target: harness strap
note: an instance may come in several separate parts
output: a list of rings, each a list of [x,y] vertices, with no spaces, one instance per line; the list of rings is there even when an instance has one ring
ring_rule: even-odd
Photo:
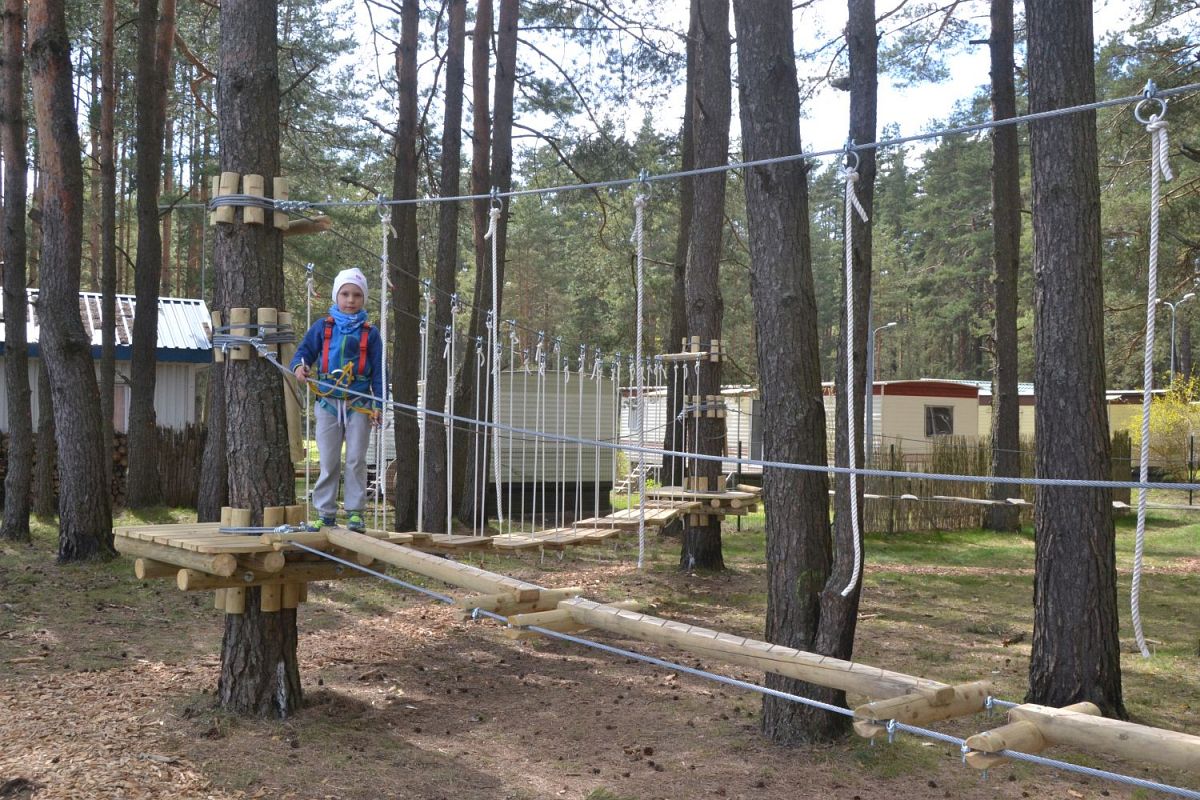
[[[360,337],[357,369],[356,374],[360,376],[365,373],[368,361],[368,346],[369,332],[371,327],[369,322],[364,322],[361,329]],[[334,319],[330,314],[325,320],[322,353],[321,374],[329,374],[329,356],[330,342],[333,333]]]

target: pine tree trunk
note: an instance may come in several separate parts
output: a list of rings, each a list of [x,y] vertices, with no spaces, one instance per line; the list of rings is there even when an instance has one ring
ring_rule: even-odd
[[[502,192],[510,190],[512,179],[512,124],[519,3],[515,0],[501,0],[498,15],[496,53],[496,72],[493,103],[493,120],[490,140],[492,157],[489,173],[492,185]],[[486,319],[493,304],[492,286],[494,269],[498,289],[494,304],[502,315],[507,221],[509,214],[509,201],[501,203],[501,211],[495,234],[496,264],[491,264],[492,242],[481,239],[489,224],[488,202],[475,206],[477,253],[477,277],[469,335],[472,342],[476,336],[482,336],[486,346]],[[492,473],[491,467],[496,455],[491,447],[487,447],[488,458],[485,463],[477,451],[477,437],[470,437],[467,456],[468,477],[477,468],[482,477],[481,484],[486,487]],[[488,423],[495,419],[490,386],[485,380],[480,388],[480,419]],[[467,379],[463,399],[469,403],[473,402],[476,385],[473,361],[469,358],[464,362],[463,373]],[[464,490],[460,507],[460,517],[464,520],[474,515],[476,498]],[[485,353],[485,370],[491,371],[491,353]],[[495,323],[495,335],[499,340],[502,316]],[[492,429],[484,427],[480,435],[491,438]],[[472,182],[477,180],[473,164]]]
[[[115,336],[116,246],[116,183],[114,127],[116,84],[115,79],[115,32],[116,0],[102,0],[101,66],[101,105],[99,141],[101,269],[100,268],[102,345],[99,369],[102,432],[101,439],[110,449],[114,440],[115,367]],[[110,457],[105,460],[106,485],[111,487],[113,476],[113,461]]]
[[[827,461],[826,426],[820,371],[820,355],[810,239],[807,164],[795,161],[747,170],[745,178],[751,264],[751,292],[754,306],[765,459],[818,465]],[[826,476],[819,473],[767,468],[763,474],[768,576],[766,641],[813,652],[823,620],[820,597],[833,565]],[[738,41],[739,104],[746,160],[760,160],[800,152],[799,107],[789,0],[734,0]],[[786,700],[764,697],[762,729],[774,742],[786,744],[819,739],[843,729],[823,714]],[[835,693],[828,689],[768,673],[768,687],[832,702]]]
[[[223,0],[220,11],[219,80],[217,106],[222,171],[261,175],[268,179],[279,174],[279,80],[277,64],[277,4],[272,0]],[[265,359],[254,357],[249,360],[227,362],[223,381],[230,505],[251,510],[254,524],[260,524],[263,507],[289,504],[294,497],[293,467],[290,458],[282,396],[282,373]],[[296,611],[260,612],[258,588],[246,591],[246,611],[243,615],[226,614],[217,702],[228,711],[262,717],[287,717],[299,707],[302,697],[296,653]],[[215,236],[214,263],[223,319],[228,319],[229,306],[278,309],[283,306],[282,240],[279,231],[270,225],[243,225],[239,211],[236,223],[218,225]]]
[[[35,440],[35,457],[33,481],[33,512],[42,519],[51,520],[57,513],[57,450],[52,397],[49,376],[44,355],[37,360],[38,372],[38,421]]]
[[[692,108],[695,140],[695,167],[701,168],[727,164],[731,107],[729,12],[729,0],[697,0],[696,83]],[[710,341],[722,339],[723,303],[718,282],[724,220],[726,173],[722,171],[694,177],[694,217],[690,227],[685,290],[689,336],[698,337],[701,351],[710,350]],[[700,524],[685,524],[680,560],[680,569],[723,570],[720,516],[699,516]],[[708,415],[689,420],[696,435],[695,452],[725,455],[725,419]],[[720,398],[721,362],[705,360],[700,364],[699,378],[692,383],[703,404],[710,397]],[[721,462],[700,460],[692,477],[693,485],[713,491],[722,488]]]
[[[473,124],[470,192],[476,195],[487,194],[491,186],[490,162],[491,142],[491,126],[488,112],[489,106],[490,64],[489,49],[492,31],[493,11],[492,0],[478,0],[472,42],[472,104]],[[483,318],[479,312],[480,287],[487,283],[489,250],[484,236],[488,226],[489,204],[487,200],[472,201],[473,249],[475,256],[475,288],[467,331],[465,353],[455,388],[454,407],[456,417],[474,417],[476,394],[482,389],[477,379],[475,346],[482,336]],[[461,521],[473,520],[477,499],[474,493],[474,483],[477,437],[473,429],[465,427],[454,443],[454,484],[457,500],[450,498]]]
[[[1019,399],[1017,381],[1018,359],[1017,343],[1018,277],[1021,237],[1018,135],[1017,127],[1009,125],[991,130],[992,154],[993,249],[995,325],[993,339],[994,364],[992,399],[992,475],[1004,477],[1020,477]],[[991,0],[991,82],[993,120],[1016,116],[1014,65],[1013,0]],[[987,508],[984,527],[998,531],[1016,531],[1019,527],[1019,509],[1002,501],[1013,495],[1014,486],[994,483],[991,497],[1001,503]]]
[[[52,390],[61,480],[59,510],[60,528],[58,558],[62,563],[112,553],[111,491],[104,484],[107,449],[101,441],[100,404],[88,337],[84,333],[79,307],[82,247],[82,211],[83,183],[79,137],[72,93],[69,47],[62,0],[35,0],[29,4],[29,61],[40,156],[46,184],[42,223],[44,233],[41,284],[38,306],[41,323],[40,343]]]
[[[417,402],[421,358],[419,320],[421,292],[419,279],[420,267],[415,204],[391,206],[391,225],[397,235],[388,239],[389,281],[392,287],[392,313],[393,339],[391,376],[394,398],[399,403],[414,407]],[[417,58],[419,27],[419,5],[417,0],[404,0],[401,13],[401,34],[397,54],[399,98],[392,195],[397,199],[412,199],[416,197],[417,173],[416,145],[417,125]],[[416,527],[417,506],[419,429],[416,417],[407,412],[394,415],[396,468],[392,493],[396,530],[410,530]]]
[[[694,184],[690,178],[679,182],[679,228],[677,232],[674,260],[674,278],[672,287],[670,328],[665,350],[672,352],[681,347],[687,336],[686,274],[689,241],[694,200]],[[690,171],[695,164],[694,116],[696,41],[698,34],[698,4],[693,0],[691,5],[686,57],[685,111],[680,139],[681,171]],[[684,447],[684,423],[678,417],[684,403],[680,366],[674,366],[668,374],[667,397],[667,414],[663,442],[663,451],[682,451]],[[665,486],[682,486],[686,464],[685,459],[663,452],[660,482]]]
[[[456,290],[456,274],[458,255],[458,203],[446,202],[439,205],[438,241],[434,299],[435,317],[428,336],[428,368],[425,386],[425,406],[432,412],[446,411],[445,395],[448,377],[453,368],[442,355],[445,351],[445,338],[453,319],[451,296]],[[465,72],[465,0],[449,0],[448,5],[449,16],[447,33],[445,103],[442,139],[441,192],[443,196],[456,196],[460,193],[461,134]],[[430,415],[425,422],[425,475],[423,511],[423,530],[433,532],[446,532],[446,511],[449,500],[445,479],[446,459],[446,424],[442,418]]]
[[[1104,324],[1096,113],[1086,111],[1030,124],[1035,293],[1036,473],[1040,478],[1110,479],[1110,446],[1105,401]],[[1096,703],[1106,715],[1124,717],[1118,632],[1114,528],[1109,489],[1038,486],[1035,495],[1035,605],[1028,701],[1057,707],[1085,700]],[[1026,4],[1031,114],[1095,101],[1092,0],[1028,0]]]
[[[143,508],[159,504],[162,498],[158,469],[158,443],[155,398],[159,286],[164,267],[158,207],[160,175],[163,156],[166,94],[170,65],[168,47],[166,60],[162,61],[160,39],[174,36],[174,0],[164,0],[160,22],[157,0],[138,0],[137,100],[137,161],[136,170],[138,237],[135,273],[136,303],[130,369],[131,394],[129,424],[129,461],[126,502],[129,508]]]
[[[3,293],[5,376],[9,440],[4,488],[4,505],[0,539],[29,541],[31,466],[34,450],[28,365],[26,273],[26,199],[27,175],[23,72],[24,0],[5,0],[0,35],[4,44],[0,54],[0,149],[4,158],[3,228],[0,240],[0,253],[4,254]]]
[[[226,428],[223,369],[224,362],[210,367],[206,399],[206,436],[201,461],[200,481],[197,500],[197,522],[211,522],[220,520],[222,507],[229,504],[228,463],[226,453]]]

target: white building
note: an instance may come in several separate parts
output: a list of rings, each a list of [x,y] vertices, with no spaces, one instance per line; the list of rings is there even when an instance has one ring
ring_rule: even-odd
[[[200,420],[207,372],[212,360],[210,313],[205,303],[200,299],[160,298],[158,308],[155,405],[158,426],[177,429]],[[131,344],[136,299],[130,295],[116,295],[116,383],[114,391],[114,429],[122,433],[128,429]],[[37,289],[28,289],[26,334],[29,344],[29,378],[34,426],[38,425],[38,373],[40,366],[40,328],[35,302],[38,293]],[[101,294],[80,292],[79,303],[85,333],[89,336],[98,379],[102,340]],[[3,344],[4,330],[0,325],[0,430],[8,430],[8,401],[3,375],[5,364]]]

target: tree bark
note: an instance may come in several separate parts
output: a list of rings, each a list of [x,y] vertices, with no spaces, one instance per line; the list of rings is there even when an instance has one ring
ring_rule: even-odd
[[[111,449],[114,440],[115,367],[116,221],[116,182],[114,128],[116,90],[115,69],[115,36],[116,0],[103,0],[102,10],[101,59],[101,105],[99,141],[101,273],[101,332],[100,386],[102,441]],[[111,457],[105,460],[105,484],[111,488],[113,480],[113,461]]]
[[[490,166],[491,126],[489,114],[490,50],[493,16],[492,0],[478,0],[472,43],[472,104],[473,124],[470,192],[476,195],[488,194],[491,184]],[[457,508],[458,519],[466,521],[473,519],[476,500],[472,483],[475,472],[476,444],[474,430],[465,428],[462,435],[456,437],[454,452],[454,484],[457,500],[449,499]],[[474,200],[472,204],[472,235],[475,258],[475,292],[468,325],[466,341],[471,349],[481,337],[482,321],[478,309],[479,287],[486,283],[488,251],[484,237],[488,226],[488,200]],[[464,357],[455,388],[454,407],[456,417],[472,417],[475,413],[475,395],[481,388],[476,376],[476,354],[469,348]]]
[[[676,238],[669,336],[666,349],[670,352],[681,347],[687,336],[686,271],[694,198],[693,180],[685,179],[679,183],[679,227]],[[687,172],[695,167],[694,113],[696,64],[696,40],[698,36],[698,5],[692,0],[686,54],[685,108],[680,138],[681,170]],[[684,402],[679,366],[674,366],[669,373],[667,391],[667,413],[663,443],[663,451],[682,451],[684,443],[684,423],[678,418]],[[686,464],[684,459],[664,452],[660,477],[662,485],[682,486]]]
[[[697,0],[696,83],[692,108],[695,140],[695,167],[700,168],[724,165],[728,160],[729,130],[731,110],[729,0]],[[723,237],[726,175],[723,171],[693,177],[694,217],[690,227],[685,287],[689,336],[699,337],[701,351],[710,350],[710,341],[721,339],[723,304],[718,280]],[[685,570],[723,570],[720,516],[699,516],[700,524],[685,524],[679,567]],[[696,437],[695,451],[704,454],[725,454],[725,419],[704,415],[691,420]],[[703,403],[710,397],[720,398],[721,362],[705,360],[700,365],[698,380],[692,384]],[[717,491],[723,486],[720,461],[698,461],[692,485]]]
[[[38,422],[35,439],[36,443],[35,450],[36,456],[33,479],[33,511],[37,516],[48,520],[54,518],[57,507],[57,490],[56,486],[57,466],[57,451],[52,396],[48,371],[44,354],[38,360]]]
[[[1018,277],[1021,237],[1018,133],[1016,126],[1008,125],[991,130],[992,154],[993,249],[995,325],[993,336],[994,363],[992,401],[992,474],[1001,477],[1020,477],[1019,401],[1017,381],[1018,359],[1017,339]],[[1016,115],[1014,68],[1013,0],[991,0],[991,88],[993,119],[1006,119]],[[1007,484],[992,484],[992,498],[1001,503],[987,508],[984,527],[999,531],[1016,531],[1019,527],[1019,508],[1003,502],[1014,490]]]
[[[82,248],[82,214],[83,182],[79,137],[72,94],[70,54],[62,0],[34,0],[29,5],[29,60],[41,165],[45,175],[45,195],[42,209],[43,247],[39,309],[41,350],[51,384],[60,470],[58,561],[65,562],[112,554],[111,488],[104,485],[104,458],[111,457],[101,442],[100,403],[89,340],[84,331],[79,308]]]
[[[221,149],[221,170],[269,177],[279,175],[279,81],[277,63],[277,4],[272,0],[224,0],[221,5],[217,111]],[[230,505],[251,510],[254,524],[260,524],[263,507],[290,504],[294,497],[293,466],[290,459],[280,371],[261,357],[227,363],[223,381]],[[217,702],[227,711],[263,717],[287,717],[300,706],[301,690],[296,651],[296,610],[261,612],[259,589],[247,589],[245,614],[226,614]],[[282,235],[271,225],[246,225],[240,221],[216,227],[214,255],[218,298],[226,321],[230,305],[254,309],[283,307]]]
[[[1091,110],[1031,123],[1031,139],[1035,296],[1036,472],[1039,477],[1105,480],[1110,477],[1110,446],[1105,402],[1104,325],[1096,116]],[[1114,528],[1108,489],[1038,486],[1035,495],[1035,610],[1028,701],[1057,707],[1084,700],[1096,703],[1106,715],[1124,717],[1118,633]],[[1030,113],[1089,103],[1095,100],[1092,0],[1030,0],[1026,2]]]
[[[820,373],[820,347],[811,253],[807,165],[799,160],[747,170],[746,195],[754,313],[764,433],[764,459],[805,464],[826,463],[826,425]],[[839,624],[839,619],[823,620],[820,596],[832,568],[832,545],[826,475],[767,467],[763,474],[768,574],[767,641],[815,652],[822,624]],[[735,0],[741,126],[746,160],[766,159],[800,152],[799,105],[789,0]],[[780,744],[825,738],[829,732],[843,729],[826,718],[830,715],[787,701],[765,696],[763,704],[762,732]],[[768,673],[768,687],[832,702],[834,691]]]
[[[389,282],[392,288],[392,314],[393,338],[391,379],[395,401],[410,406],[416,406],[421,359],[419,317],[421,293],[419,276],[420,265],[415,204],[391,205],[391,225],[395,233],[388,241]],[[401,12],[401,34],[396,54],[399,95],[397,125],[394,147],[393,198],[402,200],[416,198],[417,172],[416,146],[417,124],[417,57],[419,26],[419,3],[415,0],[404,0]],[[419,430],[416,417],[409,413],[399,413],[394,416],[396,468],[392,494],[397,530],[410,530],[416,528],[417,508]]]
[[[5,346],[5,385],[8,407],[9,442],[4,490],[3,522],[0,526],[0,539],[29,541],[31,466],[34,451],[28,363],[26,269],[26,206],[27,172],[23,72],[24,0],[5,0],[0,35],[4,44],[0,56],[0,147],[4,158],[3,227],[0,249],[4,260],[3,283],[3,303]]]
[[[136,171],[138,237],[135,271],[136,302],[130,369],[131,392],[128,439],[129,459],[127,478],[126,505],[131,508],[143,508],[159,504],[162,498],[158,469],[158,438],[155,406],[156,358],[160,277],[164,268],[158,204],[163,151],[167,88],[170,71],[170,42],[174,39],[175,19],[175,0],[163,0],[161,19],[157,0],[139,0],[136,99],[137,164]]]
[[[428,337],[428,365],[424,404],[432,412],[443,412],[446,408],[445,396],[448,377],[454,367],[441,356],[445,349],[445,338],[453,320],[451,297],[456,292],[456,273],[458,257],[458,204],[453,202],[440,203],[439,210],[434,316]],[[449,0],[446,59],[445,109],[442,137],[441,190],[442,196],[456,196],[460,193],[461,135],[465,74],[465,0]],[[449,501],[445,479],[447,423],[440,417],[427,416],[425,426],[425,475],[423,510],[423,530],[433,532],[446,532],[446,509]]]
[[[492,185],[501,192],[510,191],[512,182],[512,131],[519,0],[500,0],[497,24],[496,66],[491,137],[491,152],[490,177]],[[493,305],[492,274],[494,268],[497,287],[495,306],[503,313],[504,264],[506,248],[506,231],[510,203],[503,201],[495,233],[496,263],[491,263],[492,242],[481,239],[489,223],[489,204],[485,201],[475,206],[477,253],[477,276],[469,334],[469,342],[480,336],[486,341],[486,319]],[[467,459],[469,469],[478,468],[483,478],[481,484],[487,486],[490,462],[481,463],[475,436],[470,438]],[[463,400],[473,402],[476,381],[473,362],[464,360],[463,375],[468,385],[464,387]],[[486,392],[480,399],[480,419],[488,423],[494,419],[491,392]],[[463,520],[473,517],[476,498],[464,490],[460,507],[460,516]],[[500,336],[500,316],[494,321],[496,338]],[[484,427],[481,435],[491,437],[492,430]],[[487,353],[485,363],[491,365],[491,354]],[[489,458],[497,457],[488,447]],[[476,177],[473,164],[473,184]]]

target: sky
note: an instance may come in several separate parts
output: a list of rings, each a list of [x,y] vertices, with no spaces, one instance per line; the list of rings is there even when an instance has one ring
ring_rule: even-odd
[[[940,83],[901,87],[885,75],[881,76],[878,99],[879,139],[887,125],[896,125],[902,137],[929,129],[934,122],[947,120],[958,104],[966,101],[989,81],[989,57],[987,45],[977,45],[947,57],[948,79]],[[801,135],[804,148],[809,151],[837,150],[844,145],[848,123],[849,93],[825,86],[807,101],[802,111]],[[828,40],[846,24],[846,0],[816,0],[794,17],[797,52],[809,50]],[[631,98],[619,116],[631,137],[636,132],[646,114],[652,114],[655,126],[662,132],[679,131],[684,95],[682,86],[677,86],[664,98]],[[1114,30],[1127,30],[1134,14],[1131,0],[1095,0],[1095,27],[1097,39]],[[364,4],[355,4],[361,47],[352,59],[360,65],[374,64],[376,71],[391,68],[391,53],[373,47]],[[658,20],[667,27],[683,31],[687,26],[688,0],[673,0]],[[969,13],[980,15],[975,20],[985,31],[988,25],[986,0],[973,0],[963,4]],[[739,140],[736,90],[732,118],[732,142]],[[553,121],[525,119],[519,121],[533,127],[550,127]],[[893,6],[893,0],[877,0],[877,13],[884,13]],[[814,65],[798,63],[800,73],[813,69],[824,70],[824,63]],[[574,54],[564,48],[555,56],[569,61]],[[420,80],[433,81],[433,69],[425,68]],[[376,7],[375,20],[379,25],[381,12]],[[914,147],[911,152],[918,153],[924,148]]]

